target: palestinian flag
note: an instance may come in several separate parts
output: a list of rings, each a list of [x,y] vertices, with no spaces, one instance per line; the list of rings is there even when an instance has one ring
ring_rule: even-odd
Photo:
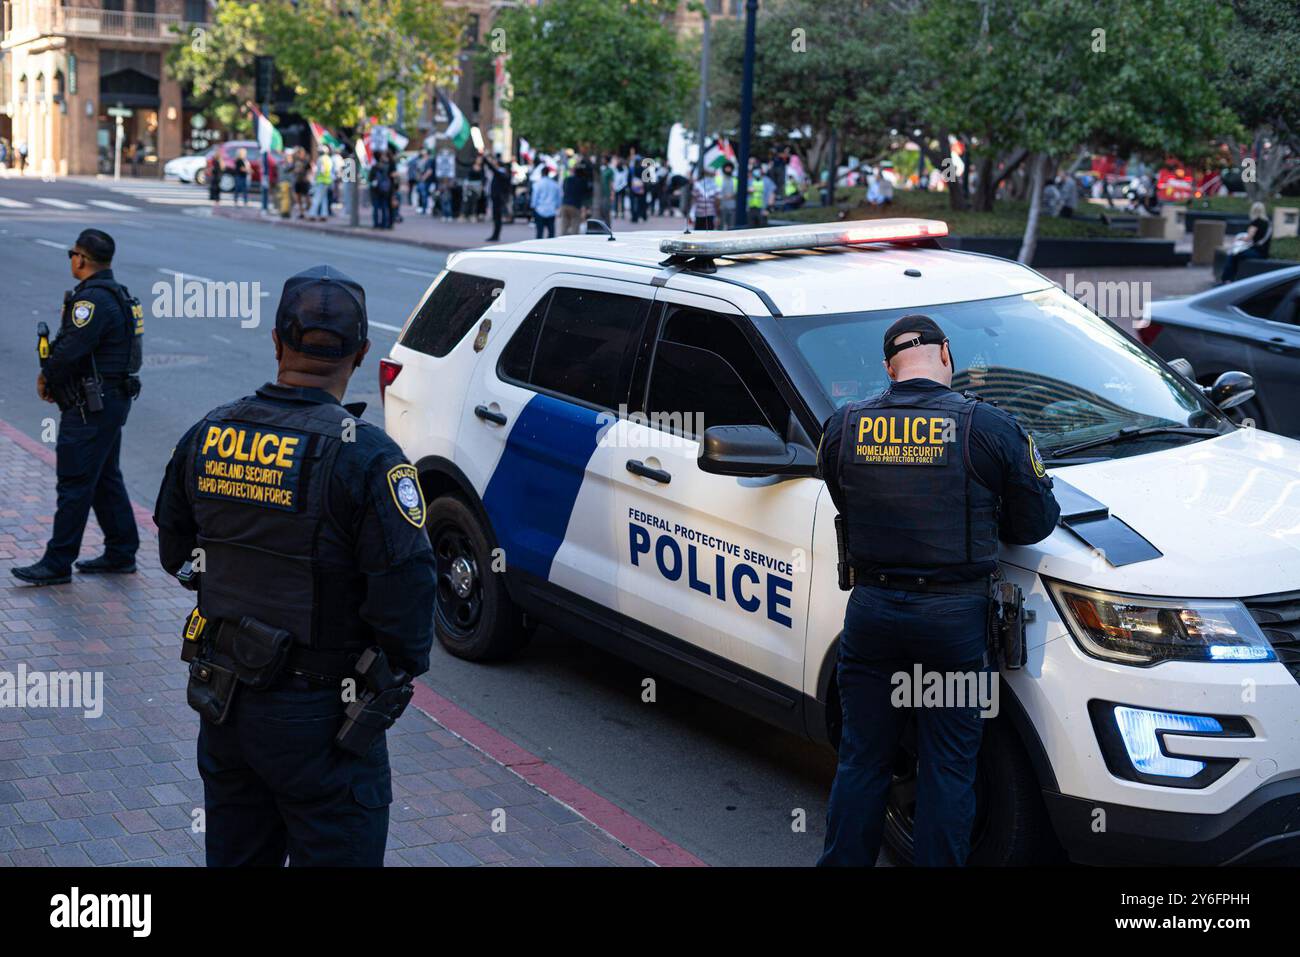
[[[409,142],[409,138],[404,136],[391,128],[385,128],[386,132],[389,149],[398,152],[405,150]]]
[[[439,98],[448,117],[448,124],[443,135],[449,138],[457,149],[461,148],[470,140],[470,126],[462,112],[440,89]]]
[[[309,121],[309,125],[313,135],[317,142],[322,145],[327,146],[336,151],[344,149],[344,142],[321,125],[313,121]]]
[[[720,170],[725,163],[729,161],[735,165],[735,153],[728,140],[719,138],[709,145],[705,152],[704,161],[704,168],[715,171]]]
[[[280,133],[267,117],[254,107],[251,108],[257,119],[257,133],[256,137],[260,148],[263,152],[283,150],[283,140]]]

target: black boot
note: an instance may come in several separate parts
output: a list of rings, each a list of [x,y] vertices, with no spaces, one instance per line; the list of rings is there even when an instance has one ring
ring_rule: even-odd
[[[78,571],[84,574],[129,574],[138,571],[134,560],[120,561],[114,561],[105,554],[94,559],[76,562],[75,565]]]
[[[71,575],[69,571],[60,574],[46,565],[43,561],[27,566],[15,567],[11,569],[12,574],[20,580],[35,585],[48,585],[65,584],[71,582]]]

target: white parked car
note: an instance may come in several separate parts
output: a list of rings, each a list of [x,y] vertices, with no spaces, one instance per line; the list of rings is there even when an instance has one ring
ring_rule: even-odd
[[[525,641],[525,613],[802,735],[835,742],[839,719],[834,664],[847,596],[837,588],[834,507],[814,467],[822,425],[836,408],[882,389],[881,334],[897,317],[921,310],[947,331],[958,368],[955,385],[1015,413],[1044,453],[1063,512],[1060,526],[1039,545],[1002,547],[1002,573],[1026,593],[1028,663],[1002,675],[1000,713],[985,731],[971,863],[1026,863],[1067,855],[1084,862],[1227,863],[1295,852],[1300,834],[1300,442],[1234,426],[1205,393],[1116,326],[1085,309],[1039,273],[1012,262],[938,248],[944,224],[925,220],[881,220],[720,233],[588,234],[456,253],[412,313],[380,372],[387,428],[421,473],[438,573],[437,637],[450,653],[473,661],[508,655]],[[910,855],[915,758],[904,746],[890,799],[885,837],[900,858]],[[1215,396],[1225,408],[1245,394]]]
[[[200,185],[206,185],[206,166],[208,153],[177,157],[164,164],[164,179]]]

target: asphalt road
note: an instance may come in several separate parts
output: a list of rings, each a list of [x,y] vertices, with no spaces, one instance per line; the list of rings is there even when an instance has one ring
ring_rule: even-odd
[[[174,440],[211,408],[274,378],[275,366],[269,338],[284,278],[313,264],[329,263],[362,282],[367,292],[373,353],[357,374],[347,399],[369,401],[366,418],[382,424],[376,380],[377,357],[387,354],[403,321],[446,257],[417,247],[239,222],[208,216],[204,190],[170,184],[125,182],[118,192],[105,183],[21,181],[11,178],[0,183],[0,417],[38,440],[53,408],[35,397],[35,323],[43,319],[56,329],[63,291],[73,286],[64,251],[86,225],[105,229],[118,241],[115,275],[144,303],[146,315],[144,389],[124,433],[123,471],[132,498],[151,509]],[[470,665],[436,650],[425,681],[436,691],[652,826],[711,865],[808,865],[815,861],[822,843],[826,797],[835,764],[830,752],[660,680],[657,704],[641,703],[642,672],[567,636],[543,630],[516,660],[492,666]],[[194,278],[260,284],[259,307],[241,318],[159,318],[155,283],[173,284],[177,272]],[[802,817],[806,830],[791,826]]]

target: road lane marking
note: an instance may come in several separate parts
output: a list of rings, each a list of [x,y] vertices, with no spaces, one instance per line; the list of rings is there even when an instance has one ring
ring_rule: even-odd
[[[87,201],[93,205],[106,209],[116,211],[138,211],[139,207],[114,202],[106,200],[91,199]]]
[[[42,239],[35,239],[34,242],[38,244],[52,248],[58,249],[62,251],[68,248],[65,244]]]
[[[6,197],[0,197],[0,207],[18,209],[26,209],[31,208],[31,204]]]
[[[211,338],[212,338],[223,343],[229,344],[233,341],[228,338],[219,335],[211,334]]]
[[[161,273],[178,277],[182,279],[193,279],[205,283],[215,283],[216,281],[196,274],[162,268],[158,268]]]
[[[240,239],[235,239],[234,242],[238,244],[264,249],[273,250],[277,248],[275,245],[268,243],[252,240]]]
[[[392,332],[400,332],[402,327],[370,320],[369,325]]]
[[[60,199],[47,197],[35,197],[37,201],[60,209],[69,210],[83,210],[87,208],[84,204],[71,202]]]
[[[396,271],[427,278],[436,278],[439,273],[421,270],[417,270],[401,267],[396,267]]]

